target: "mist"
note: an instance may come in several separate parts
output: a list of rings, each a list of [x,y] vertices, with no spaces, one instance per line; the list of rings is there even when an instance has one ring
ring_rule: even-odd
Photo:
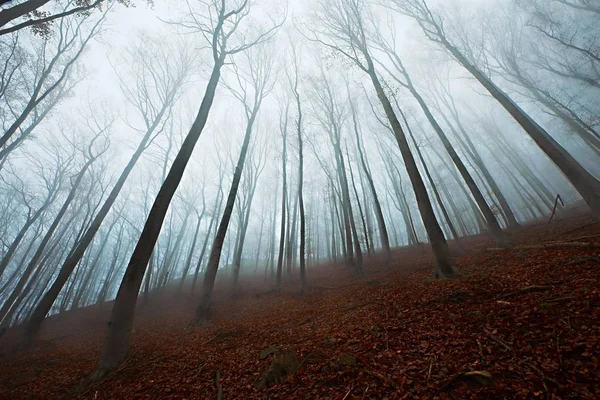
[[[136,310],[187,306],[188,327],[199,329],[211,324],[215,306],[258,292],[276,296],[289,292],[310,298],[319,287],[328,287],[340,277],[365,281],[376,271],[398,268],[425,257],[422,266],[432,281],[462,280],[462,257],[473,252],[477,239],[500,252],[520,248],[529,228],[566,218],[573,209],[594,221],[600,216],[600,8],[595,0],[316,0],[312,1],[234,0],[141,0],[58,1],[10,0],[0,2],[0,121],[0,334],[18,351],[34,348],[49,319],[81,310],[102,320],[102,351],[90,379],[97,381],[112,375],[129,357]]]

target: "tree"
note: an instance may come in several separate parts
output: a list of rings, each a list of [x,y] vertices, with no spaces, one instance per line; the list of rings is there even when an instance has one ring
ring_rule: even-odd
[[[502,230],[493,212],[466,166],[443,130],[430,110],[427,104],[413,83],[402,61],[393,47],[393,45],[388,44],[383,40],[379,40],[382,46],[396,70],[397,74],[393,74],[384,64],[382,68],[386,69],[397,83],[409,90],[418,103],[446,150],[455,166],[458,170],[470,191],[478,206],[482,212],[487,223],[488,229],[498,245],[503,246],[509,246],[509,241],[505,234]],[[403,80],[399,78],[398,74],[402,76]]]
[[[221,254],[239,187],[252,134],[260,108],[265,98],[271,91],[273,87],[272,66],[272,58],[267,54],[268,50],[262,42],[258,47],[244,53],[248,70],[243,72],[236,67],[235,71],[239,88],[230,88],[235,97],[242,102],[247,122],[242,146],[239,154],[225,208],[213,243],[205,273],[200,296],[200,301],[196,309],[192,324],[199,325],[203,324],[210,314],[212,293],[219,265]]]
[[[362,133],[358,119],[357,112],[348,86],[347,84],[348,94],[348,99],[351,109],[352,118],[357,150],[359,155],[360,164],[362,168],[363,172],[366,177],[373,200],[376,218],[377,219],[382,247],[386,254],[386,262],[388,266],[391,261],[391,252],[388,233],[381,205],[369,166],[363,150],[363,143],[361,139]]]
[[[60,189],[64,183],[64,178],[70,166],[72,161],[71,157],[64,158],[60,151],[54,152],[56,168],[49,177],[46,170],[39,164],[40,177],[44,183],[44,188],[47,193],[41,204],[36,209],[34,205],[35,196],[31,196],[27,191],[25,182],[14,173],[15,183],[9,182],[2,175],[1,178],[14,192],[19,194],[25,207],[27,210],[24,223],[9,246],[0,263],[0,276],[1,278],[20,244],[29,230],[33,225],[53,203],[57,199]]]
[[[318,42],[351,60],[357,67],[368,75],[371,81],[391,126],[398,144],[405,165],[417,198],[418,205],[436,260],[435,276],[449,278],[455,275],[454,267],[450,257],[446,240],[434,213],[426,188],[403,130],[376,71],[374,62],[369,50],[363,16],[363,12],[367,12],[365,4],[362,0],[335,0],[322,5],[323,15],[319,18],[322,27],[319,32],[324,36],[338,40],[333,42],[327,42],[318,37],[312,39]]]
[[[256,191],[258,181],[266,164],[266,153],[264,145],[257,149],[255,143],[250,150],[250,160],[247,161],[244,170],[241,195],[238,190],[238,197],[242,197],[236,202],[236,206],[238,213],[238,232],[234,249],[233,262],[233,291],[236,292],[239,281],[239,277],[242,257],[246,235],[248,228],[252,206]]]
[[[244,51],[256,44],[263,42],[271,37],[277,26],[260,32],[251,40],[247,36],[237,37],[237,44],[235,35],[243,21],[248,17],[250,10],[249,0],[235,3],[231,6],[224,0],[215,0],[206,4],[210,16],[215,18],[204,22],[196,20],[196,25],[191,25],[206,38],[211,45],[213,68],[197,115],[174,160],[170,170],[157,195],[123,277],[110,317],[109,327],[98,366],[91,376],[92,379],[101,379],[120,365],[127,355],[133,322],[135,307],[140,286],[171,201],[178,187],[196,144],[206,124],[220,78],[222,69],[228,57]]]
[[[393,0],[394,9],[403,14],[412,17],[420,26],[428,39],[441,45],[468,71],[473,75],[476,79],[505,109],[517,122],[534,141],[545,154],[551,159],[567,178],[579,193],[591,209],[596,218],[600,218],[600,182],[592,175],[571,155],[540,125],[533,119],[471,61],[448,37],[444,29],[443,20],[433,14],[427,4],[426,0]]]
[[[280,109],[280,129],[282,136],[282,193],[281,212],[280,235],[276,274],[276,286],[278,293],[281,289],[283,264],[285,241],[286,215],[287,201],[287,143],[288,119],[290,103],[286,101],[285,106],[285,112],[281,106]]]
[[[303,119],[301,99],[298,87],[299,79],[299,70],[297,49],[291,42],[292,67],[293,75],[288,74],[288,81],[291,87],[296,104],[296,126],[298,146],[298,195],[300,226],[300,266],[301,288],[301,293],[306,294],[308,290],[306,276],[306,222],[304,200],[303,190],[304,172],[303,132]]]
[[[60,21],[56,38],[49,40],[40,40],[34,46],[36,53],[33,63],[24,55],[15,72],[19,74],[5,83],[18,86],[10,89],[27,92],[27,96],[4,97],[3,100],[11,111],[11,118],[4,122],[7,126],[0,138],[0,163],[4,161],[9,154],[22,144],[48,113],[68,91],[72,88],[73,70],[77,62],[93,38],[100,34],[108,11],[107,9],[99,18],[91,23],[91,28],[86,29],[90,18],[86,17],[79,19],[67,18]],[[56,44],[56,50],[52,49],[51,44]],[[29,126],[24,126],[29,119]]]
[[[165,44],[152,49],[141,45],[134,47],[131,54],[135,56],[138,63],[131,64],[137,77],[133,87],[123,84],[122,89],[129,101],[140,114],[144,123],[144,127],[135,129],[143,134],[142,138],[134,152],[96,215],[61,267],[58,275],[52,285],[44,295],[29,319],[23,341],[24,346],[30,345],[36,337],[46,316],[71,274],[83,257],[123,188],[129,176],[144,152],[154,139],[163,129],[166,117],[170,114],[172,108],[181,93],[181,89],[189,77],[189,73],[193,64],[189,53],[178,51],[176,56],[171,56]],[[162,82],[160,85],[152,86],[146,84],[150,81]],[[149,92],[148,87],[154,87],[154,92]]]
[[[112,121],[110,121],[108,126],[98,127],[87,148],[83,151],[85,154],[85,162],[78,172],[74,175],[68,195],[62,205],[38,246],[36,251],[30,260],[22,275],[12,293],[6,300],[0,310],[0,320],[3,326],[7,326],[9,321],[7,314],[13,305],[13,303],[18,297],[34,269],[37,265],[56,230],[67,212],[77,193],[88,170],[96,160],[104,154],[109,149],[109,141],[105,139],[98,149],[94,149],[96,141],[102,136],[104,136]]]
[[[51,12],[40,10],[51,0],[27,0],[8,8],[0,10],[0,28],[0,35],[4,35],[18,31],[24,28],[31,27],[33,31],[41,35],[46,36],[51,34],[51,27],[50,22],[75,14],[89,15],[91,10],[96,8],[100,9],[104,5],[109,9],[114,2],[110,0],[68,0],[66,5],[57,11]],[[118,0],[114,1],[127,6],[132,6],[131,0]],[[13,24],[5,28],[10,23],[22,17],[30,18],[23,22]],[[15,4],[15,0],[1,0],[0,5]]]

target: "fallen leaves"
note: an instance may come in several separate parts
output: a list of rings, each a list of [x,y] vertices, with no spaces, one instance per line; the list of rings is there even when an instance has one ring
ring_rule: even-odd
[[[193,301],[174,303],[156,298],[156,307],[141,310],[137,318],[132,353],[126,367],[94,389],[76,397],[82,399],[134,398],[213,399],[217,398],[352,399],[452,398],[469,399],[510,398],[600,398],[600,273],[597,250],[594,246],[540,247],[545,237],[572,243],[561,231],[586,240],[598,239],[599,224],[574,229],[586,222],[585,218],[528,228],[517,234],[516,241],[522,248],[486,252],[486,238],[472,238],[464,241],[472,252],[456,260],[462,275],[458,280],[424,283],[431,269],[431,257],[419,249],[398,249],[395,254],[396,261],[389,270],[372,261],[365,278],[357,279],[341,266],[308,270],[314,285],[337,290],[317,290],[306,296],[298,296],[293,282],[283,294],[267,293],[268,286],[258,285],[256,292],[233,299],[223,298],[215,308],[215,316],[204,328],[184,329],[193,311]],[[50,321],[46,337],[55,338],[54,345],[0,359],[0,398],[56,399],[73,388],[94,366],[103,339],[105,307],[66,314]],[[290,359],[290,365],[276,367],[281,374],[264,387],[257,385],[276,360]],[[86,327],[71,335],[74,326]]]

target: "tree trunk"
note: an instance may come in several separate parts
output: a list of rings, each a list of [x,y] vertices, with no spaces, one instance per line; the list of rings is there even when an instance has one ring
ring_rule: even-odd
[[[510,242],[501,228],[495,216],[473,178],[450,142],[445,133],[441,128],[430,111],[424,100],[409,81],[409,89],[420,105],[430,123],[433,127],[438,136],[442,142],[451,159],[461,175],[486,220],[488,227],[490,233],[500,247],[509,246]]]
[[[220,78],[220,73],[223,62],[222,57],[216,60],[197,116],[177,155],[165,180],[162,185],[151,209],[138,242],[134,250],[122,280],[111,314],[106,337],[102,352],[101,359],[92,377],[96,379],[102,378],[119,366],[124,360],[128,352],[135,308],[139,291],[148,263],[161,230],[162,225],[172,199],[177,189],[195,146],[206,124]]]
[[[459,50],[446,40],[441,42],[462,66],[463,65],[511,115],[528,134],[546,155],[554,162],[579,193],[591,209],[595,217],[600,219],[600,182],[594,177],[539,125],[527,114],[505,93],[498,87],[474,65],[470,63],[467,59]]]
[[[282,169],[282,201],[281,205],[282,209],[281,214],[281,222],[280,233],[279,248],[277,265],[276,276],[276,289],[278,292],[281,290],[282,276],[284,252],[285,243],[286,221],[287,193],[287,173],[286,169],[287,161],[287,145],[286,141],[287,137],[287,120],[284,124],[282,131],[283,137]]]
[[[420,149],[415,139],[404,113],[399,108],[399,111],[403,119],[410,137],[414,145],[417,155],[421,162],[425,173],[429,181],[441,211],[455,240],[459,248],[459,253],[464,253],[464,248],[459,235],[453,223],[441,197],[436,184],[433,179]]]
[[[455,276],[455,270],[449,252],[447,242],[436,218],[424,183],[420,174],[415,160],[410,149],[408,142],[391,104],[380,83],[375,71],[371,68],[369,75],[395,135],[406,168],[417,198],[417,203],[433,250],[436,263],[436,268],[435,275],[440,278],[450,278]]]
[[[210,311],[212,293],[220,261],[223,245],[233,211],[249,145],[254,121],[258,112],[258,106],[255,104],[247,125],[243,143],[234,174],[226,205],[214,240],[206,269],[200,296],[200,301],[195,313],[192,323],[200,326],[209,317]]]
[[[197,221],[196,227],[191,245],[189,250],[187,259],[186,260],[185,265],[179,285],[178,284],[177,294],[181,293],[186,278],[190,268],[193,255],[196,245],[201,225],[202,219],[204,215],[205,208],[203,207],[202,213],[198,216]]]

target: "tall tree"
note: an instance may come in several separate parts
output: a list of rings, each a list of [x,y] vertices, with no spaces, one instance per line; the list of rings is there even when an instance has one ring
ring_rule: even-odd
[[[109,327],[99,363],[91,378],[101,379],[120,365],[125,358],[128,350],[137,298],[144,274],[160,232],[171,201],[178,187],[196,144],[206,124],[221,76],[221,71],[228,57],[244,51],[257,44],[265,41],[271,37],[276,27],[261,31],[253,38],[244,35],[236,41],[236,32],[240,32],[240,26],[250,13],[250,0],[230,3],[225,0],[215,0],[207,5],[209,15],[214,18],[207,21],[194,20],[194,28],[204,36],[210,44],[212,53],[213,67],[198,113],[174,160],[170,170],[157,195],[123,277],[110,317]]]
[[[269,49],[262,43],[262,45],[244,53],[248,70],[243,72],[236,67],[236,72],[239,88],[230,88],[233,94],[242,102],[247,122],[243,142],[237,162],[227,200],[212,247],[205,273],[200,296],[200,301],[196,309],[192,324],[202,325],[210,314],[212,293],[220,261],[223,245],[227,232],[243,171],[250,142],[258,114],[265,98],[273,88],[273,80],[272,71],[273,63],[272,59],[268,54]]]
[[[134,48],[131,54],[139,64],[133,63],[134,70],[137,74],[135,84],[130,87],[123,84],[122,89],[130,102],[140,113],[143,118],[144,126],[141,130],[143,136],[136,149],[96,215],[61,267],[58,275],[51,286],[42,298],[27,323],[26,333],[23,338],[23,345],[30,345],[38,334],[44,319],[73,271],[81,260],[123,188],[129,176],[144,152],[154,139],[162,130],[167,116],[181,93],[181,88],[188,79],[193,60],[188,53],[180,50],[176,56],[171,56],[164,44],[151,49],[143,46]],[[148,90],[150,81],[162,83],[153,87],[155,92],[151,94]]]
[[[371,81],[391,126],[398,144],[406,168],[416,195],[418,205],[436,260],[435,276],[448,278],[455,276],[455,269],[450,256],[446,240],[434,213],[429,196],[406,137],[387,94],[376,71],[374,62],[369,50],[363,14],[369,12],[364,1],[360,0],[336,0],[328,3],[328,6],[323,8],[319,19],[322,27],[320,31],[322,37],[316,36],[314,40],[343,55],[350,60],[360,69],[368,75]],[[330,38],[328,43],[325,37]]]
[[[591,209],[595,217],[600,219],[600,181],[593,176],[539,124],[529,115],[496,84],[450,40],[444,28],[443,20],[432,12],[425,0],[393,0],[394,9],[405,15],[412,17],[420,26],[428,39],[439,44],[451,54],[453,58],[463,66],[502,106],[517,122],[534,141],[545,154],[551,159],[567,178],[579,193]]]

